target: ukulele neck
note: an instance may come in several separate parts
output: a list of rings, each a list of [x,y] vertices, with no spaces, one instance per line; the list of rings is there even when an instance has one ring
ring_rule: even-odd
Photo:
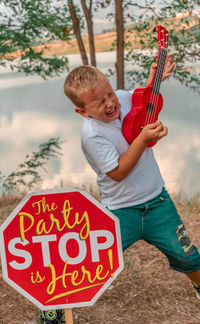
[[[165,63],[167,55],[167,50],[163,47],[162,46],[159,55],[156,71],[153,78],[152,83],[152,92],[158,94],[159,92],[162,79],[164,68]]]

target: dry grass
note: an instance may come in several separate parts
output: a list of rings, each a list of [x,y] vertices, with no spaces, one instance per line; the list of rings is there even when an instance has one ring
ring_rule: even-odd
[[[143,241],[139,241],[126,251],[124,255],[125,264],[125,268],[114,282],[114,286],[112,290],[107,290],[96,303],[93,307],[76,309],[73,310],[74,324],[163,324],[178,324],[182,323],[187,324],[200,324],[200,301],[196,298],[194,290],[185,275],[169,269],[167,260],[156,248],[149,245]],[[39,323],[39,310],[23,297],[4,282],[0,273],[1,278],[0,285],[1,298],[0,313],[0,319],[3,319],[6,324],[26,324],[32,321]],[[176,204],[194,244],[200,248],[200,238],[199,234],[200,222],[200,205],[198,200],[185,203],[175,199]],[[0,222],[2,223],[19,202],[21,198],[6,197],[0,198]]]
[[[38,52],[43,51],[43,56],[45,57],[52,56],[56,55],[57,56],[67,55],[80,53],[79,52],[78,45],[76,40],[74,37],[70,42],[68,41],[59,41],[49,42],[44,45],[35,46],[34,49]],[[95,44],[96,52],[105,52],[110,51],[112,47],[112,43],[115,39],[116,37],[116,33],[114,32],[107,32],[109,33],[95,35]],[[87,53],[89,53],[89,47],[88,36],[84,35],[82,36],[85,47]],[[11,57],[17,58],[21,56],[22,52],[21,50],[17,50],[16,52],[11,53],[7,55],[8,58]]]

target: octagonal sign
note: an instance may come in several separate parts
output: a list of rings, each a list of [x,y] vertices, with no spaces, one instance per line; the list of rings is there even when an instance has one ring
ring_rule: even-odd
[[[100,296],[123,269],[123,261],[119,221],[115,216],[86,192],[74,189],[56,190],[37,191],[29,193],[14,210],[1,227],[1,253],[4,279],[14,288],[41,309],[45,310],[86,306],[91,306]]]

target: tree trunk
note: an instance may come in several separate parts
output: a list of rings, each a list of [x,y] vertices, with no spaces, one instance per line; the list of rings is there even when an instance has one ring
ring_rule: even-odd
[[[89,65],[87,55],[84,44],[82,38],[80,28],[79,20],[76,14],[75,6],[74,5],[73,0],[69,0],[68,3],[69,3],[70,13],[72,20],[73,25],[74,33],[76,37],[79,49],[83,64],[85,65]]]
[[[123,11],[123,0],[115,0],[116,17],[116,21],[117,41],[117,60],[116,64],[117,78],[117,89],[124,89],[124,30]]]
[[[82,7],[84,12],[87,24],[88,34],[89,42],[90,56],[91,64],[92,66],[96,66],[96,58],[95,51],[94,36],[93,29],[92,12],[92,0],[90,0],[89,7],[87,7],[86,2],[85,0],[81,0]]]

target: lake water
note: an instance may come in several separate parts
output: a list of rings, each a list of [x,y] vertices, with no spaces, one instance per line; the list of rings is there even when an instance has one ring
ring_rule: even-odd
[[[10,71],[1,69],[0,76],[1,113],[0,118],[0,152],[1,156],[0,169],[5,176],[15,170],[18,164],[24,161],[25,156],[36,150],[40,144],[52,137],[59,137],[66,142],[62,145],[63,154],[61,158],[51,160],[48,164],[48,173],[42,173],[43,182],[41,188],[51,188],[63,186],[80,186],[96,183],[96,176],[85,160],[80,148],[80,133],[82,117],[74,113],[74,108],[63,92],[63,86],[65,75],[46,81],[36,76],[27,77],[20,73],[14,73]],[[162,83],[161,92],[164,99],[164,105],[159,119],[168,127],[170,133],[153,148],[168,190],[172,193],[183,193],[190,196],[200,192],[200,111],[199,96],[172,78]],[[114,64],[115,58],[115,52],[101,53],[97,54],[98,67],[104,72]],[[71,55],[70,60],[70,67],[73,68],[81,63],[79,55]],[[111,82],[114,88],[116,87],[114,78]]]

